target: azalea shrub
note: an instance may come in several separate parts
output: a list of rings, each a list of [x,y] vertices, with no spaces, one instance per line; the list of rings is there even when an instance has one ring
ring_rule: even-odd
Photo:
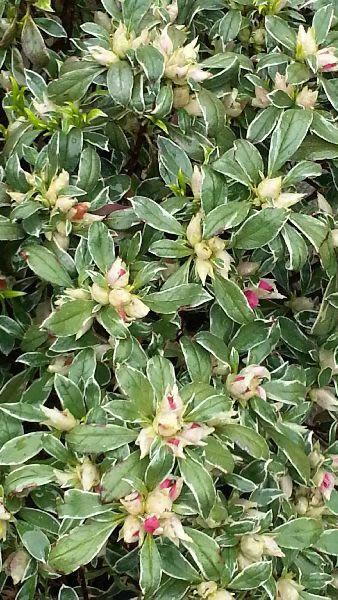
[[[338,597],[338,442],[336,437],[338,400],[338,220],[338,6],[336,0],[78,0],[1,0],[0,5],[1,166],[0,171],[0,543],[1,551],[0,596],[5,600],[199,600],[333,600]]]

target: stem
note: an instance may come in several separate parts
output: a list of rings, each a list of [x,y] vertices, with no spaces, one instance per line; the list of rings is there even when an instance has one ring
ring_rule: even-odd
[[[83,600],[89,600],[89,596],[87,586],[84,567],[80,567],[78,571],[78,577],[82,592]]]
[[[147,128],[146,124],[140,125],[137,135],[136,140],[129,159],[126,165],[126,173],[130,176],[133,174],[138,163],[139,155],[142,145],[143,138]]]

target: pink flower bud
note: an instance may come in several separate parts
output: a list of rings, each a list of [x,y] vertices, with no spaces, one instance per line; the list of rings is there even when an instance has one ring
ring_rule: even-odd
[[[255,309],[259,304],[259,299],[256,293],[253,291],[249,289],[245,290],[244,291],[244,295],[245,295],[249,305],[251,309]]]
[[[143,513],[144,509],[144,503],[141,494],[136,491],[119,500],[129,514],[134,515],[134,516]]]
[[[151,516],[151,517],[146,518],[144,522],[143,523],[143,527],[146,533],[153,534],[154,534],[159,527],[160,527],[160,523],[159,519],[155,516]]]
[[[106,276],[109,286],[113,288],[123,288],[128,285],[129,277],[129,272],[126,265],[119,256],[114,262],[108,271]]]

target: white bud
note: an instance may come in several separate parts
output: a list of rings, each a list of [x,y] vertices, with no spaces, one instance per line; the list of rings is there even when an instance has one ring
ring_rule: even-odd
[[[83,461],[80,471],[81,473],[80,477],[81,481],[82,489],[85,491],[90,491],[94,487],[98,485],[100,481],[99,471],[95,464],[91,462],[91,461],[87,456]]]
[[[275,178],[267,178],[261,181],[257,188],[257,192],[259,197],[265,198],[277,199],[281,192],[282,182],[282,177],[277,177]]]
[[[191,187],[193,194],[194,198],[200,198],[201,196],[202,180],[202,173],[200,168],[196,165],[194,167],[193,174],[191,178]]]
[[[78,423],[78,422],[68,409],[61,411],[56,408],[51,409],[41,405],[40,409],[43,414],[47,417],[45,424],[56,429],[60,431],[69,431],[75,427]]]
[[[307,58],[309,56],[313,55],[317,53],[317,47],[314,30],[310,26],[306,31],[303,25],[300,25],[297,36],[296,51],[296,58],[301,59]]]
[[[172,507],[172,502],[170,498],[167,490],[162,490],[156,489],[148,494],[145,504],[145,511],[149,514],[154,514],[158,516],[167,511],[170,511]]]
[[[97,63],[103,66],[107,66],[108,67],[115,63],[119,61],[119,57],[112,51],[96,45],[97,46],[92,46],[88,49],[91,56]]]
[[[93,299],[97,302],[102,305],[106,305],[109,304],[109,290],[101,287],[98,284],[94,283],[91,288],[91,295]]]
[[[193,247],[202,240],[202,227],[201,225],[202,221],[202,217],[200,213],[197,213],[190,221],[187,227],[186,234],[189,244]]]
[[[131,294],[131,299],[129,304],[125,307],[126,315],[132,319],[140,319],[145,317],[149,312],[149,307],[136,296]]]
[[[316,103],[318,95],[318,91],[313,91],[308,88],[308,86],[306,86],[297,94],[296,99],[296,104],[301,107],[304,108],[309,109],[313,109]]]

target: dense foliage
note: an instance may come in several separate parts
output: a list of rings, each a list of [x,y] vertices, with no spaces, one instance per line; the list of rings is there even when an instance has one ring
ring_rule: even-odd
[[[338,368],[338,279],[337,275],[338,141],[338,6],[335,0],[128,0],[0,0],[1,127],[0,286],[0,531],[2,564],[0,590],[3,600],[149,599],[266,600],[330,600],[338,597],[338,492],[335,487],[338,459],[336,432]]]

